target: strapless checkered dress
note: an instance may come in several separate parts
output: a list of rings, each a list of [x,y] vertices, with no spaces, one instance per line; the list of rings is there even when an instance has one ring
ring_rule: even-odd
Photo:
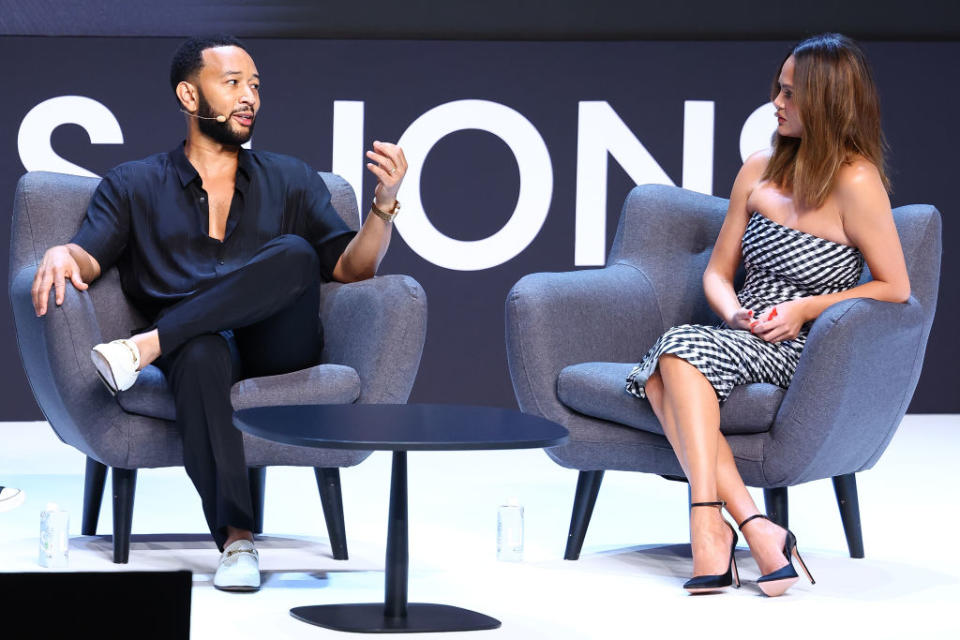
[[[758,213],[752,213],[740,245],[747,279],[737,295],[742,306],[753,311],[758,318],[763,311],[777,304],[803,297],[833,293],[856,286],[862,274],[863,258],[859,250],[781,225]],[[734,386],[755,382],[767,382],[786,388],[792,379],[809,331],[809,322],[795,339],[776,343],[767,342],[745,330],[733,329],[722,323],[718,326],[684,325],[671,328],[661,336],[626,379],[626,391],[640,398],[645,398],[644,385],[657,366],[660,357],[666,353],[682,358],[701,371],[714,388],[720,402],[725,401]]]

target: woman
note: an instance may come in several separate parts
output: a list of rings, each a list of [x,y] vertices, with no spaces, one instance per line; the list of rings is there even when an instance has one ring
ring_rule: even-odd
[[[739,581],[733,556],[739,535],[720,513],[724,506],[739,526],[763,575],[757,583],[768,596],[779,596],[799,578],[790,559],[796,556],[812,584],[813,580],[797,552],[794,535],[761,515],[739,475],[729,444],[719,430],[719,407],[736,384],[767,382],[787,387],[796,368],[811,323],[826,307],[847,298],[866,297],[892,302],[905,302],[910,294],[909,280],[888,197],[889,183],[884,172],[883,141],[876,91],[863,53],[853,41],[836,33],[804,39],[783,61],[771,91],[778,122],[771,149],[748,157],[735,180],[727,213],[702,281],[710,307],[725,321],[720,327],[689,325],[671,328],[661,337],[627,378],[627,391],[650,402],[691,486],[690,527],[695,576],[683,586],[692,593],[719,590]],[[734,274],[742,259],[748,276],[739,294],[733,288]],[[856,287],[865,260],[874,279]]]

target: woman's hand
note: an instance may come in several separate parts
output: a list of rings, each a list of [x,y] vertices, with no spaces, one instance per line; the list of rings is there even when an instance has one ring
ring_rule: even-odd
[[[725,321],[728,326],[734,329],[750,330],[751,325],[754,321],[754,311],[741,307],[736,310],[732,316]]]
[[[750,329],[753,334],[767,342],[779,342],[796,338],[807,319],[802,298],[778,304],[763,311],[757,320],[750,323]]]

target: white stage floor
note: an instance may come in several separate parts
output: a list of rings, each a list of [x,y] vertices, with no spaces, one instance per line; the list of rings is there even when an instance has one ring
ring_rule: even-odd
[[[790,523],[817,584],[799,583],[781,599],[766,599],[756,586],[757,568],[744,545],[737,553],[744,588],[719,595],[690,597],[680,587],[690,572],[686,486],[645,474],[607,472],[579,562],[562,560],[577,474],[554,464],[542,451],[409,453],[410,535],[409,601],[445,603],[473,609],[502,620],[501,629],[430,637],[592,639],[651,638],[960,638],[960,555],[955,544],[960,518],[956,471],[960,456],[960,415],[908,415],[877,467],[858,476],[866,559],[849,559],[830,481],[819,481],[790,489]],[[71,571],[191,570],[193,574],[191,638],[284,638],[353,637],[299,622],[288,614],[290,607],[313,604],[382,601],[390,454],[377,452],[361,465],[341,472],[350,561],[332,560],[313,474],[310,469],[272,468],[267,473],[265,533],[258,541],[265,581],[262,591],[247,595],[215,591],[211,582],[218,555],[205,530],[198,498],[182,468],[139,472],[129,565],[112,564],[109,480],[97,537],[79,536],[85,457],[56,438],[46,423],[0,423],[0,484],[24,488],[27,501],[14,511],[0,514],[0,572],[47,571],[36,564],[40,512],[48,501],[60,503],[71,515]],[[511,496],[518,496],[526,511],[526,549],[523,563],[497,562],[495,548],[497,506]]]

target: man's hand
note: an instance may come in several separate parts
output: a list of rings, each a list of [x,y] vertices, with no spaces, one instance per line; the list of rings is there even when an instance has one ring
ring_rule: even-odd
[[[42,316],[46,313],[51,287],[55,288],[55,299],[57,307],[64,302],[66,281],[69,280],[78,290],[85,291],[89,285],[83,280],[80,267],[70,248],[66,244],[52,247],[46,251],[36,273],[32,288],[32,298],[37,316]]]
[[[373,162],[368,162],[366,166],[380,180],[375,190],[375,197],[378,208],[388,212],[392,210],[396,201],[396,196],[408,166],[402,150],[396,144],[374,141],[372,151],[367,151],[365,156]]]
[[[374,276],[381,261],[387,250],[393,225],[389,222],[374,214],[371,208],[371,215],[367,216],[357,235],[351,240],[338,260],[333,271],[334,280],[346,283],[367,279]],[[366,166],[378,179],[374,196],[376,209],[388,213],[395,211],[396,196],[408,166],[402,150],[396,144],[374,141],[373,146],[374,150],[365,152],[370,161]]]

